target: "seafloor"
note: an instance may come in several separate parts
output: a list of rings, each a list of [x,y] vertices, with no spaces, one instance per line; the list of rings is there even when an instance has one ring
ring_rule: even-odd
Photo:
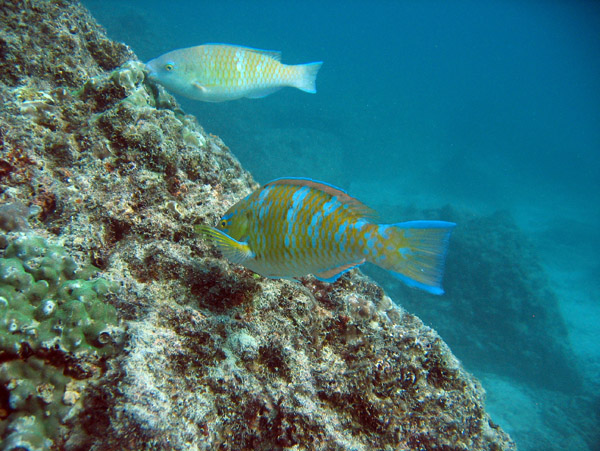
[[[194,235],[194,224],[215,222],[225,209],[257,185],[219,138],[208,134],[161,89],[146,83],[144,67],[126,45],[110,41],[84,8],[75,1],[57,1],[4,1],[0,9],[0,146],[0,246],[0,448],[4,450],[107,450],[111,449],[202,450],[283,449],[340,450],[511,450],[515,443],[489,418],[484,405],[485,393],[478,381],[466,372],[436,332],[392,302],[380,287],[357,271],[331,285],[306,277],[300,283],[264,279],[228,262]]]

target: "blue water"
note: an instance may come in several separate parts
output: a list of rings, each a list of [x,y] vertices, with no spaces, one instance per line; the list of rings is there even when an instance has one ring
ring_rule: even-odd
[[[307,176],[338,185],[370,205],[387,210],[393,217],[393,205],[436,209],[448,205],[474,216],[506,211],[535,251],[558,304],[557,322],[565,326],[566,336],[556,336],[573,354],[572,370],[582,382],[572,383],[567,376],[552,386],[537,384],[534,375],[518,376],[511,368],[529,363],[516,361],[495,368],[479,365],[465,342],[452,344],[452,333],[444,337],[469,369],[483,381],[492,418],[513,435],[522,450],[600,449],[600,441],[593,415],[598,414],[600,381],[600,259],[600,3],[573,1],[422,1],[173,2],[88,0],[84,2],[113,38],[128,43],[143,61],[175,49],[213,41],[282,51],[284,64],[325,61],[318,78],[316,96],[288,88],[263,99],[211,104],[179,99],[185,111],[195,115],[207,131],[220,136],[260,183],[282,176]],[[444,300],[424,296],[409,308],[438,330],[449,329]],[[476,345],[483,348],[503,331],[491,329],[487,340],[480,337]],[[503,353],[502,345],[487,349],[491,361]],[[459,329],[463,322],[484,320],[476,317],[451,319]],[[546,377],[552,372],[542,363],[538,372]],[[504,350],[520,344],[506,341]],[[389,217],[390,221],[418,218]]]

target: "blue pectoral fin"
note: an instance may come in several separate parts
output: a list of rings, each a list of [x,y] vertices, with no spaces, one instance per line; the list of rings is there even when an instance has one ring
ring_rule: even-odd
[[[251,250],[247,243],[238,241],[234,239],[225,233],[215,228],[203,225],[199,225],[195,227],[196,233],[213,242],[221,251],[226,258],[235,263],[243,265],[246,260],[254,258],[255,254]]]

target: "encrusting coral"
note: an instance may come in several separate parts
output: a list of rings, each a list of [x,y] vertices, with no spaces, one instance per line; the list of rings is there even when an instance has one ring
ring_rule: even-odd
[[[491,450],[514,449],[514,443],[485,413],[482,388],[463,368],[437,334],[412,315],[395,306],[378,286],[356,271],[329,285],[306,277],[299,283],[264,279],[230,263],[193,235],[194,224],[215,222],[225,209],[258,186],[219,138],[206,134],[193,117],[186,116],[162,88],[148,84],[144,70],[128,47],[108,40],[86,11],[74,1],[32,2],[11,1],[2,4],[0,47],[0,94],[6,106],[0,112],[1,151],[0,156],[0,201],[39,206],[39,215],[30,219],[31,231],[50,243],[61,243],[76,264],[97,266],[99,274],[78,287],[62,282],[81,302],[103,302],[106,322],[115,325],[109,305],[127,330],[123,353],[105,354],[99,346],[96,376],[82,379],[80,387],[52,372],[45,356],[19,356],[0,363],[0,374],[20,374],[2,378],[3,417],[24,398],[62,406],[44,420],[63,425],[50,435],[38,425],[35,412],[26,412],[1,433],[8,449],[177,449],[181,450],[294,449],[337,450],[399,449],[448,449]],[[62,352],[73,369],[85,363],[71,339]],[[53,389],[43,390],[39,374],[32,376],[24,364],[42,366]],[[82,329],[80,346],[98,345],[101,327],[88,334]],[[10,244],[20,239],[17,230],[8,232],[2,258],[11,260]],[[119,291],[103,299],[100,279],[120,285]],[[28,445],[18,445],[14,434],[32,434]],[[38,318],[44,318],[45,294],[30,295],[40,297]],[[13,262],[16,272],[28,273],[25,262]],[[65,407],[78,404],[77,415],[62,414]],[[64,270],[76,277],[67,258]],[[97,314],[85,309],[91,320]]]
[[[102,355],[111,352],[110,348],[119,338],[118,322],[115,308],[105,302],[106,293],[116,290],[115,284],[101,278],[88,280],[98,270],[90,266],[81,268],[59,246],[49,246],[43,238],[26,235],[13,239],[4,251],[4,257],[0,258],[0,308],[3,314],[0,320],[0,359],[25,355],[43,350],[50,350],[68,353],[92,352]]]
[[[81,407],[77,401],[83,383],[77,381],[99,376],[97,368],[102,365],[102,359],[118,353],[123,335],[114,307],[107,302],[106,295],[116,290],[115,284],[100,278],[89,280],[98,270],[92,267],[80,267],[58,246],[49,245],[43,238],[26,233],[2,237],[3,244],[7,244],[0,261],[0,409],[3,413],[0,425],[1,448],[7,450],[30,449],[47,449],[61,430],[60,425],[67,425]],[[81,388],[68,392],[67,387],[74,384]]]

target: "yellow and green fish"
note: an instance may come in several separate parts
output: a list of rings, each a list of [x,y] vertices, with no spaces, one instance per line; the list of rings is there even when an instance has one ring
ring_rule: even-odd
[[[322,281],[333,282],[343,273],[368,261],[388,270],[408,285],[435,294],[444,293],[441,284],[446,251],[454,223],[441,221],[415,221],[392,224],[378,224],[373,221],[374,212],[344,191],[326,183],[303,178],[283,178],[271,181],[231,207],[220,220],[217,228],[201,225],[196,227],[197,232],[214,242],[228,259],[264,276],[272,278],[294,278],[312,274]]]
[[[245,97],[250,98],[259,98],[264,97],[286,86],[294,87],[306,92],[316,93],[315,81],[322,62],[317,62],[298,65],[286,65],[281,63],[281,53],[277,51],[270,51],[223,44],[207,44],[171,51],[148,62],[146,66],[149,71],[149,78],[161,84],[170,91],[192,99],[210,102],[221,102]]]

